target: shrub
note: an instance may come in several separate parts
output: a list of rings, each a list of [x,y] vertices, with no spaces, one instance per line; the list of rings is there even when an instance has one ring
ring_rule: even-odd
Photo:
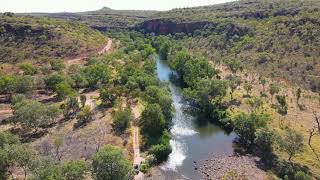
[[[64,61],[63,59],[55,59],[57,60],[52,60],[50,61],[50,65],[52,70],[59,71],[63,70],[65,66]]]
[[[115,112],[113,116],[113,122],[115,127],[121,131],[123,131],[129,127],[129,125],[133,118],[133,116],[130,108],[125,108],[127,109],[120,109],[120,110]]]
[[[35,75],[37,72],[37,68],[35,68],[32,64],[28,63],[23,63],[19,65],[20,69],[22,69],[24,73],[24,75]]]

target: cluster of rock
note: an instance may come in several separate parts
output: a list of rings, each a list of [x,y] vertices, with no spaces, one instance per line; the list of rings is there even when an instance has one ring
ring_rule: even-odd
[[[194,161],[195,170],[198,170],[202,175],[204,179],[225,179],[223,178],[232,179],[243,179],[262,180],[266,178],[266,172],[259,168],[257,163],[260,159],[256,157],[248,156],[239,156],[235,155],[225,156],[215,156],[213,155],[211,159],[207,159],[202,162],[198,163]]]

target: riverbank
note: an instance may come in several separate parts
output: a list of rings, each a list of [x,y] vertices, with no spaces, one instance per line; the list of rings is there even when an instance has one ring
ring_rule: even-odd
[[[238,155],[221,156],[217,156],[213,154],[210,158],[203,161],[197,162],[195,160],[194,165],[195,169],[202,175],[203,179],[224,179],[222,178],[231,179],[233,178],[238,179],[261,180],[267,179],[267,175],[265,171],[259,168],[259,164],[260,158],[249,155],[242,156]]]

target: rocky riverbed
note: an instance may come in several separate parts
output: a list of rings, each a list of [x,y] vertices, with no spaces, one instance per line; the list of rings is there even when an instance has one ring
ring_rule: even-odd
[[[262,180],[267,178],[266,172],[258,167],[259,161],[260,160],[258,157],[248,156],[240,156],[236,155],[224,156],[216,156],[212,155],[210,159],[198,162],[196,161],[192,162],[194,163],[195,170],[198,170],[202,175],[204,179],[213,180],[226,178],[227,179],[233,179],[230,177],[234,177],[236,179]]]

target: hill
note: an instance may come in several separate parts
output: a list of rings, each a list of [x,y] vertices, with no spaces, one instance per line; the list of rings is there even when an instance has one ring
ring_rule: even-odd
[[[296,0],[284,1],[268,1],[245,0],[218,5],[180,9],[176,9],[166,12],[157,13],[148,20],[139,25],[136,29],[145,32],[165,35],[170,34],[174,34],[176,38],[182,40],[186,46],[192,49],[196,52],[202,52],[216,62],[222,62],[240,60],[244,68],[250,69],[259,72],[260,75],[281,79],[300,86],[316,91],[320,90],[320,24],[320,2],[314,0],[300,1]]]
[[[138,24],[146,20],[154,14],[158,12],[156,11],[134,10],[114,10],[108,7],[104,7],[96,11],[92,11],[73,13],[30,13],[24,15],[43,16],[52,18],[68,20],[83,23],[88,25],[96,29],[106,31],[104,30],[119,28],[128,28],[133,27]]]
[[[14,63],[25,60],[44,60],[52,58],[61,58],[73,56],[92,51],[94,51],[100,48],[106,43],[106,39],[100,32],[96,31],[85,25],[41,17],[33,17],[10,15],[0,15],[0,58],[2,63]]]
[[[243,67],[259,72],[262,76],[272,77],[277,78],[302,87],[316,91],[320,91],[320,67],[319,63],[320,49],[320,10],[320,2],[316,0],[305,0],[307,1],[293,0],[270,1],[264,0],[243,0],[239,1],[215,5],[190,8],[174,9],[170,11],[137,11],[115,10],[106,7],[96,11],[77,13],[42,14],[42,15],[61,19],[66,19],[87,24],[99,30],[105,31],[116,28],[125,29],[133,29],[146,33],[154,33],[158,35],[165,35],[172,34],[176,37],[182,39],[185,45],[193,49],[197,52],[202,52],[214,61],[225,61],[239,59],[242,63]]]

